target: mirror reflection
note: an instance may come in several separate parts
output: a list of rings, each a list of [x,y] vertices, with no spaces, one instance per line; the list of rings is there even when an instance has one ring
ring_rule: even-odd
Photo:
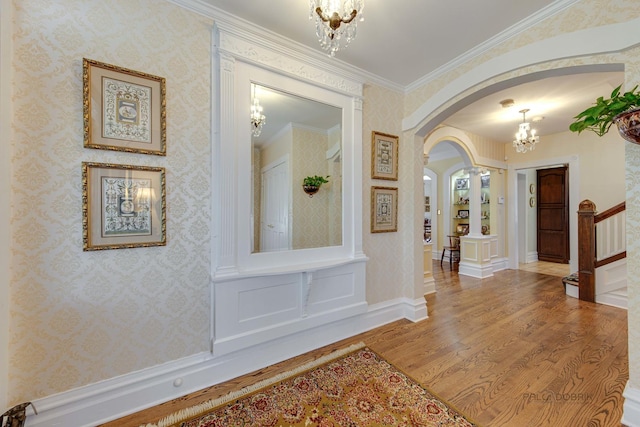
[[[252,162],[252,252],[262,252],[291,250],[342,245],[342,176],[341,157],[342,135],[342,109],[260,85],[252,84],[251,92]],[[305,177],[324,176],[328,182],[321,185],[317,193],[309,195],[302,189]]]

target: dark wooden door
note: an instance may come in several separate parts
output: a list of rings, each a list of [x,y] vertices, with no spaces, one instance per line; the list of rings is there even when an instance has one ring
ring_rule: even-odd
[[[562,167],[537,170],[537,244],[538,260],[561,263],[569,263],[569,219],[568,212],[569,200],[568,177],[568,167]]]

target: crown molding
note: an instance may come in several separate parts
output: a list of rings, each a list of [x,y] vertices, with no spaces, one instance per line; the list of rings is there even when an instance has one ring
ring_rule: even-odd
[[[269,48],[299,59],[303,58],[308,63],[362,84],[366,83],[373,84],[401,93],[405,91],[404,86],[383,78],[366,70],[361,69],[336,58],[332,58],[328,62],[328,56],[307,46],[231,14],[224,10],[211,5],[201,0],[165,0],[178,6],[214,20],[215,25],[255,43],[256,40],[260,40]]]
[[[462,65],[521,33],[525,32],[533,26],[557,14],[579,2],[581,0],[558,0],[549,5],[532,15],[485,41],[468,51],[406,86],[396,83],[368,71],[354,66],[336,58],[332,58],[331,63],[327,63],[327,56],[307,46],[249,22],[201,0],[166,0],[181,7],[212,19],[219,25],[228,30],[234,29],[234,32],[243,33],[252,40],[262,40],[269,45],[271,49],[290,51],[294,56],[299,55],[307,56],[307,61],[312,64],[342,75],[346,78],[364,83],[374,84],[404,94],[409,93],[447,73],[449,73]]]
[[[550,17],[555,15],[568,8],[581,0],[558,0],[549,5],[544,8],[476,46],[470,50],[441,66],[405,87],[404,92],[409,93],[445,74],[453,71],[457,68],[508,40],[528,30],[532,27]]]
[[[214,20],[214,26],[218,31],[223,33],[217,43],[217,47],[234,56],[259,65],[267,65],[274,66],[294,76],[307,80],[305,73],[310,73],[312,69],[335,75],[344,80],[340,85],[336,81],[329,85],[353,95],[353,91],[356,86],[361,97],[361,87],[368,78],[356,68],[345,62],[334,58],[329,61],[328,56],[307,46],[224,11],[201,0],[165,0]],[[312,81],[317,76],[311,76]]]

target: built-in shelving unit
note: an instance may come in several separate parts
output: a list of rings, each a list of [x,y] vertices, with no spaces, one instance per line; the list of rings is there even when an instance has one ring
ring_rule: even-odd
[[[470,211],[469,206],[470,196],[470,177],[468,173],[463,170],[451,175],[452,201],[451,212],[453,220],[451,234],[458,235],[466,235],[469,231],[469,219]],[[481,195],[480,193],[481,230],[482,234],[486,235],[490,234],[490,213],[491,209],[490,188],[490,173],[481,174]]]

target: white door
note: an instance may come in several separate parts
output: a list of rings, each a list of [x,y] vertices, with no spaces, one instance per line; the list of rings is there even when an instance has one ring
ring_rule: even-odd
[[[260,252],[290,250],[289,225],[289,188],[288,163],[285,159],[275,164],[264,169],[261,176],[262,188],[261,201],[262,199],[261,220],[260,228],[261,232],[260,241]]]

